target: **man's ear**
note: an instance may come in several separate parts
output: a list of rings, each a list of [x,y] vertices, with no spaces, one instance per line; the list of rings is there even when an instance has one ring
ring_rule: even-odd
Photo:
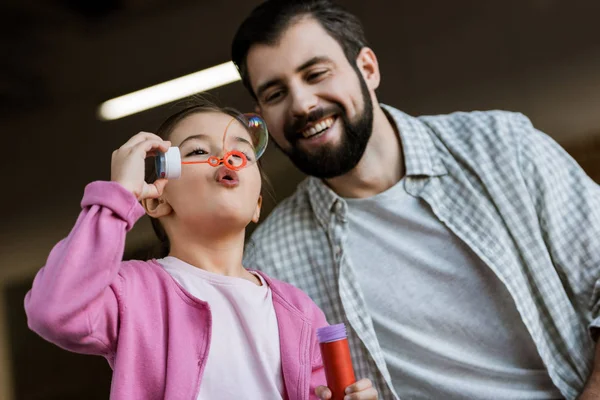
[[[147,214],[151,217],[155,218],[159,218],[167,215],[172,212],[172,208],[168,202],[164,198],[158,197],[160,198],[147,198],[142,200],[142,204]]]
[[[359,53],[356,60],[357,66],[369,88],[373,90],[377,89],[380,83],[381,77],[377,58],[373,50],[368,47],[363,47]]]
[[[257,223],[259,222],[262,204],[262,195],[260,195],[258,199],[257,204],[252,220],[252,222]]]

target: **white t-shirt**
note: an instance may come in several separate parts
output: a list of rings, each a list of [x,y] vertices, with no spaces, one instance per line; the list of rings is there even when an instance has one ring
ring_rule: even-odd
[[[349,219],[349,257],[360,285],[395,388],[402,399],[555,399],[563,397],[551,380],[547,370],[507,288],[487,265],[437,218],[425,202],[406,193],[403,180],[388,190],[368,199],[348,199]]]
[[[192,295],[209,304],[212,317],[212,329],[209,353],[202,378],[198,400],[228,399],[246,399],[250,400],[281,399],[285,396],[281,363],[278,323],[273,305],[271,289],[259,274],[262,287],[242,278],[219,275],[197,268],[174,257],[169,257],[157,260],[172,277]]]

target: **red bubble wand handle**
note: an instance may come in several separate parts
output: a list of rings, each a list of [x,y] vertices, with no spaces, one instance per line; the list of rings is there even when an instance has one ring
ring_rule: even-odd
[[[343,400],[345,393],[345,389],[350,385],[356,382],[347,338],[346,329],[344,324],[338,324],[336,325],[328,326],[317,330],[317,337],[319,341],[325,372],[328,387],[332,393],[332,400]]]

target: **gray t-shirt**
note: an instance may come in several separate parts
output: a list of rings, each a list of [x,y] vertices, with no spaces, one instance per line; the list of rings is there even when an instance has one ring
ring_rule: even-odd
[[[404,191],[403,180],[387,191],[368,199],[347,199],[350,220],[348,246],[351,264],[359,282],[396,390],[402,399],[555,399],[563,398],[552,382],[544,365],[507,289],[490,268],[440,221],[435,216],[427,204]]]

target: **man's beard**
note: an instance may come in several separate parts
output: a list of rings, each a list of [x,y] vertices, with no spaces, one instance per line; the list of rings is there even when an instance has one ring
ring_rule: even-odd
[[[358,79],[360,83],[363,100],[363,112],[356,117],[355,121],[351,121],[343,107],[339,104],[335,104],[329,107],[316,109],[309,114],[285,124],[284,129],[285,138],[292,144],[291,149],[283,150],[302,173],[320,178],[333,178],[346,174],[356,166],[362,157],[372,133],[373,125],[373,105],[367,85],[359,71],[357,70]],[[341,123],[342,133],[340,141],[337,145],[324,145],[309,152],[302,149],[298,144],[302,139],[299,131],[305,127],[307,123],[315,122],[328,115],[335,115],[337,123]]]

